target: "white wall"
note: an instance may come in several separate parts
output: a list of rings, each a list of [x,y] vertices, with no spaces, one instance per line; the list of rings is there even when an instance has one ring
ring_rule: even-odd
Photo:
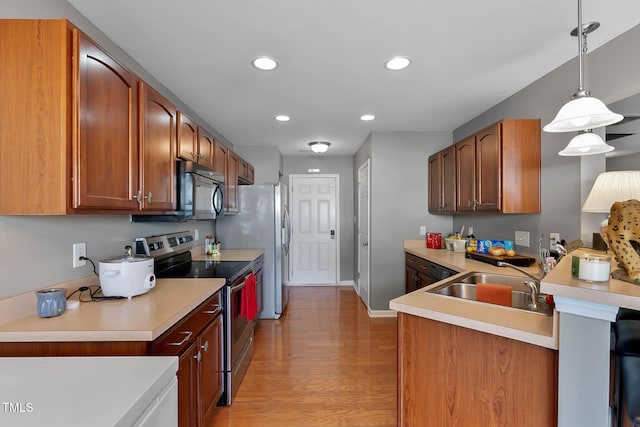
[[[355,156],[360,166],[370,148],[371,168],[370,198],[371,208],[371,231],[369,239],[370,257],[370,309],[375,310],[388,310],[389,300],[404,294],[404,264],[403,241],[409,239],[424,239],[419,234],[419,225],[425,225],[430,232],[450,232],[452,223],[451,217],[427,214],[427,159],[429,154],[450,145],[452,141],[451,132],[375,132]]]

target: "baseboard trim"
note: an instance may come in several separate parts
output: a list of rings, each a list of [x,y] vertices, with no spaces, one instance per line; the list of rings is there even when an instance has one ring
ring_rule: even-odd
[[[302,283],[292,284],[290,283],[286,286],[297,287],[313,286],[336,287],[336,286],[343,287],[354,287],[355,290],[356,284],[352,281],[342,281],[338,283]]]
[[[376,318],[386,318],[397,317],[397,311],[393,310],[373,310],[369,309],[368,312],[369,317]]]

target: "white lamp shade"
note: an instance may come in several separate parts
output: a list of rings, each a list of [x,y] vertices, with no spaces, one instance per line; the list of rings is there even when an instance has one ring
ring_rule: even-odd
[[[587,132],[581,132],[573,138],[563,150],[558,153],[561,156],[580,156],[607,153],[614,150],[615,148],[605,143],[600,136],[589,131]]]
[[[616,123],[623,119],[622,115],[610,111],[604,103],[598,99],[590,96],[582,96],[571,100],[561,108],[552,122],[544,126],[543,130],[547,132],[571,132],[596,128]]]
[[[309,143],[309,145],[311,149],[314,153],[322,153],[326,152],[330,144],[329,142],[317,141],[318,142],[313,142]]]
[[[613,171],[611,172],[603,172],[597,178],[590,193],[585,202],[582,209],[583,212],[598,213],[609,213],[613,203],[620,201],[625,201],[631,199],[640,199],[640,171]]]

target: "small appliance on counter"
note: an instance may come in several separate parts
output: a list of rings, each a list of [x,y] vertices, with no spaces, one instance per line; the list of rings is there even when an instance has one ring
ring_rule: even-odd
[[[132,246],[125,246],[125,254],[122,256],[99,261],[99,277],[103,295],[109,297],[125,297],[129,298],[146,293],[155,286],[154,261],[153,257],[139,256],[132,255]]]

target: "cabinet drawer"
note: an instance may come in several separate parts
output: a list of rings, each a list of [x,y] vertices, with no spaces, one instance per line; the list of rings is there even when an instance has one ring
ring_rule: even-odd
[[[181,355],[195,340],[197,335],[216,317],[221,313],[222,309],[221,291],[220,291],[206,300],[199,306],[175,325],[153,342],[152,351],[154,355]]]

